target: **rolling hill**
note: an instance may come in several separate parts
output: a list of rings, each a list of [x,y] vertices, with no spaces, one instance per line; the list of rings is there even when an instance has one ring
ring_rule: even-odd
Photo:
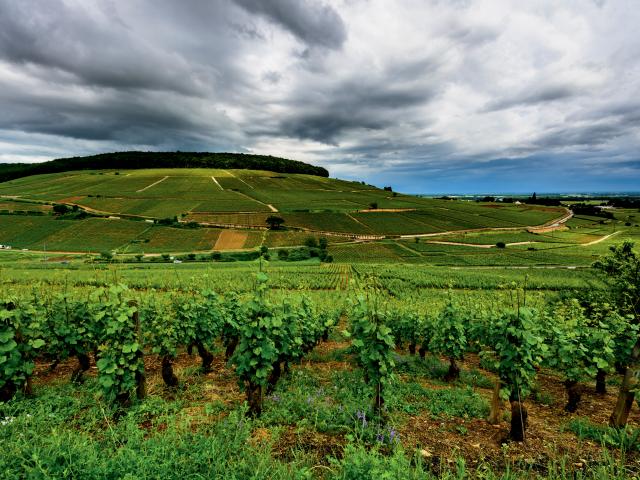
[[[379,240],[407,235],[436,235],[443,232],[504,228],[515,229],[552,222],[566,214],[564,209],[524,205],[485,203],[421,198],[380,189],[363,183],[333,179],[320,175],[244,169],[204,168],[154,168],[150,169],[123,169],[77,170],[25,176],[0,184],[0,243],[17,248],[66,252],[98,252],[106,250],[130,253],[149,253],[252,249],[262,245],[273,247],[303,245],[309,236],[325,236],[332,244],[357,240]],[[266,217],[276,215],[285,219],[285,231],[266,231]],[[53,212],[54,205],[66,205],[71,212],[60,216]]]

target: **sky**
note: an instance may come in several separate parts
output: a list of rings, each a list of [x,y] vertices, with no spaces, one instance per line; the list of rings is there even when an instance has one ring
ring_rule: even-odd
[[[325,166],[333,177],[356,179],[410,193],[640,191],[640,9],[636,0],[18,0],[0,0],[0,162],[33,162],[71,156],[121,150],[226,151],[276,155]]]

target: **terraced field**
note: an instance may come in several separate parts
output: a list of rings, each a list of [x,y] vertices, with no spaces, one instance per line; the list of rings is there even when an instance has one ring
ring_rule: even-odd
[[[438,230],[444,228],[480,228],[484,227],[534,225],[544,223],[562,214],[563,210],[510,205],[491,206],[462,202],[426,199],[382,190],[360,183],[299,174],[287,174],[246,170],[194,169],[147,169],[123,171],[83,171],[31,176],[0,184],[0,195],[81,205],[102,212],[161,218],[187,213],[196,216],[247,213],[274,212],[289,213],[292,224],[318,229],[332,227],[328,222],[342,224],[338,231],[371,231],[386,234],[409,231]],[[332,213],[331,217],[314,219],[315,214]],[[400,228],[397,223],[409,223],[413,227]],[[384,212],[385,209],[406,210],[402,212]],[[373,206],[379,211],[366,212]]]
[[[543,250],[542,245],[569,245],[594,241],[602,237],[600,218],[576,218],[567,223],[573,229],[584,230],[577,238],[574,231],[537,234],[526,232],[527,227],[552,223],[567,213],[565,209],[534,206],[420,198],[383,190],[361,183],[308,175],[245,170],[163,168],[159,169],[82,171],[29,176],[0,184],[0,233],[0,243],[23,249],[69,252],[99,252],[107,250],[127,254],[254,249],[262,245],[272,248],[284,248],[304,245],[309,237],[327,239],[336,261],[386,261],[416,263],[474,264],[489,261],[502,264],[512,257],[519,264],[518,255],[534,255],[525,249],[496,252],[465,251],[461,245],[451,253],[448,247],[399,239],[400,236],[430,235],[431,240],[466,244],[536,242],[536,250]],[[52,214],[53,204],[64,204],[103,218],[59,217]],[[284,231],[266,231],[266,220],[272,214],[284,218]],[[554,260],[553,252],[535,253],[546,262]],[[200,228],[173,228],[198,223]],[[349,243],[355,240],[379,241],[375,243]]]

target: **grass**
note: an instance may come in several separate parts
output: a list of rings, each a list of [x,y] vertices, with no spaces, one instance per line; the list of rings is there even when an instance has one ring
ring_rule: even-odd
[[[581,440],[593,440],[607,447],[618,449],[625,452],[634,451],[640,451],[640,428],[635,428],[628,425],[621,429],[612,428],[605,425],[595,424],[587,418],[574,418],[568,423],[567,428],[578,436]]]
[[[473,478],[571,478],[577,471],[581,478],[624,478],[625,466],[604,452],[601,460],[576,471],[572,458],[558,454],[536,468],[529,463],[513,459],[505,449],[501,457],[478,461],[467,459],[460,453],[451,452],[445,457],[424,456],[424,446],[412,444],[401,435],[415,418],[430,418],[440,425],[439,435],[450,435],[462,444],[471,433],[473,421],[481,422],[488,412],[487,399],[471,387],[461,384],[439,388],[424,385],[419,374],[440,371],[437,360],[410,366],[417,378],[400,379],[387,390],[387,419],[384,423],[370,413],[370,391],[358,369],[319,368],[325,362],[349,360],[343,348],[325,355],[316,355],[312,365],[297,367],[281,380],[273,393],[266,398],[263,415],[256,419],[246,417],[246,407],[236,399],[210,397],[224,387],[208,377],[197,375],[192,367],[181,367],[178,372],[185,383],[184,388],[172,393],[164,392],[154,376],[150,377],[150,395],[114,420],[112,408],[103,402],[97,382],[90,377],[82,387],[73,385],[63,378],[46,384],[36,383],[34,398],[21,397],[0,406],[0,440],[3,446],[0,463],[4,478],[150,478],[361,479],[394,478],[398,479]],[[580,417],[568,426],[579,438],[595,440],[615,449],[622,445],[633,446],[638,430],[620,433],[614,438],[604,441],[601,428]]]

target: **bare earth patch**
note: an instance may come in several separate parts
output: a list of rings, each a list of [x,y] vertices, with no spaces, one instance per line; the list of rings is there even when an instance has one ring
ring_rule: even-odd
[[[243,248],[248,236],[247,232],[232,230],[223,230],[220,234],[218,238],[214,247],[214,250],[226,250],[239,249]]]

